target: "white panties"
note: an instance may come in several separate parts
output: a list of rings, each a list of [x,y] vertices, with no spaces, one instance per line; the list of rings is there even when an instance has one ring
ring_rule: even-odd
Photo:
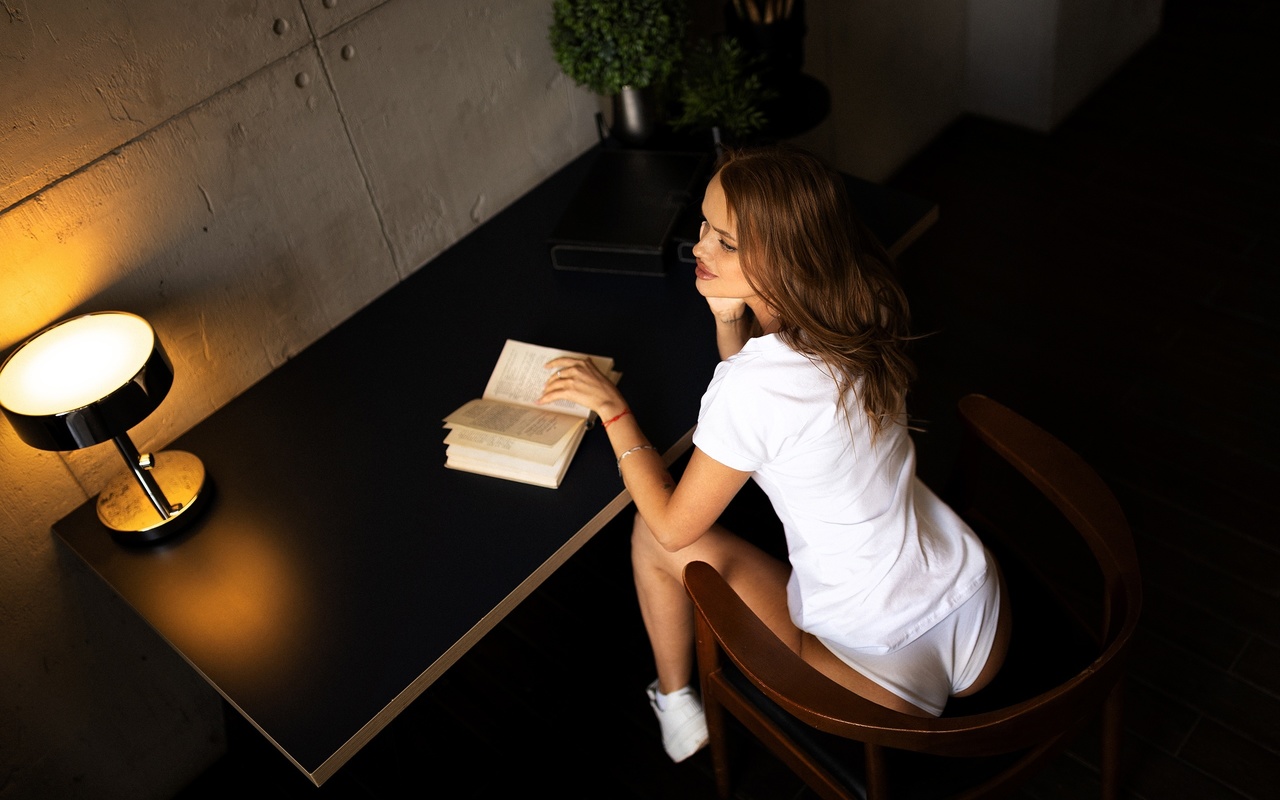
[[[988,553],[988,579],[972,596],[920,636],[897,650],[884,654],[871,654],[861,651],[838,648],[819,637],[819,641],[853,669],[887,690],[936,716],[941,714],[948,698],[966,689],[976,681],[987,661],[996,635],[1000,603],[1000,589],[996,565]]]

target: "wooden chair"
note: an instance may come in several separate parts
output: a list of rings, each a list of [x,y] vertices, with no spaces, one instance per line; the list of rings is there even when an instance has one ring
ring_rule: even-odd
[[[696,607],[698,665],[719,794],[726,799],[731,794],[729,734],[751,733],[823,798],[991,797],[1009,794],[1090,721],[1102,718],[1101,788],[1103,797],[1117,797],[1122,670],[1142,604],[1139,570],[1129,526],[1114,496],[1092,468],[1057,439],[986,396],[969,395],[959,405],[967,436],[957,472],[960,481],[945,496],[981,535],[1005,573],[1014,622],[1009,654],[996,680],[968,698],[952,698],[940,719],[903,715],[860,698],[814,670],[773,635],[710,565],[700,562],[689,564],[683,579]],[[730,729],[726,712],[742,725]]]

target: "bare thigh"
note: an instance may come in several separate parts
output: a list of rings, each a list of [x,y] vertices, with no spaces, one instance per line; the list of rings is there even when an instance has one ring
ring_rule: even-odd
[[[854,670],[833,654],[813,636],[802,631],[792,622],[787,604],[787,585],[791,570],[789,563],[780,560],[717,524],[693,544],[672,553],[662,548],[637,514],[633,536],[633,558],[636,562],[660,565],[673,579],[682,581],[684,566],[693,561],[703,561],[714,567],[752,610],[788,647],[825,675],[866,699],[906,713],[928,716],[926,712],[890,692]]]
[[[792,649],[799,652],[801,632],[791,621],[787,605],[786,585],[790,574],[790,564],[776,558],[719,525],[715,525],[694,543],[677,551],[668,551],[660,545],[649,531],[642,518],[637,514],[632,539],[632,563],[657,565],[675,580],[683,583],[683,571],[686,565],[694,561],[702,561],[714,567],[755,613]]]
[[[793,651],[829,678],[868,700],[905,713],[924,716],[928,713],[885,689],[848,666],[815,638],[793,625],[787,604],[787,585],[791,570],[789,563],[777,559],[718,524],[692,544],[673,553],[661,547],[649,531],[642,518],[637,514],[632,539],[633,563],[659,565],[672,579],[682,582],[683,569],[689,562],[702,561],[714,567],[758,617]]]

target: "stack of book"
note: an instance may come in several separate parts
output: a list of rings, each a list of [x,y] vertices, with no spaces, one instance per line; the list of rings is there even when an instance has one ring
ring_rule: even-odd
[[[586,431],[595,421],[593,412],[583,406],[565,401],[542,405],[536,403],[553,371],[545,366],[548,361],[563,356],[591,359],[603,373],[616,383],[622,377],[615,371],[612,359],[507,340],[482,396],[463,405],[444,418],[447,468],[550,488],[558,488]]]

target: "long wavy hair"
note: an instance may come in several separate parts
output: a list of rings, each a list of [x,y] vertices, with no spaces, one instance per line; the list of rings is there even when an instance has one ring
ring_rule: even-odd
[[[797,351],[820,359],[836,381],[844,410],[849,408],[847,397],[861,379],[860,399],[874,436],[894,424],[905,424],[905,396],[916,369],[905,351],[909,340],[909,307],[904,293],[894,277],[889,256],[852,210],[843,179],[815,156],[792,146],[774,146],[724,150],[717,164],[717,174],[736,228],[740,264],[746,279],[777,317],[779,336]]]

